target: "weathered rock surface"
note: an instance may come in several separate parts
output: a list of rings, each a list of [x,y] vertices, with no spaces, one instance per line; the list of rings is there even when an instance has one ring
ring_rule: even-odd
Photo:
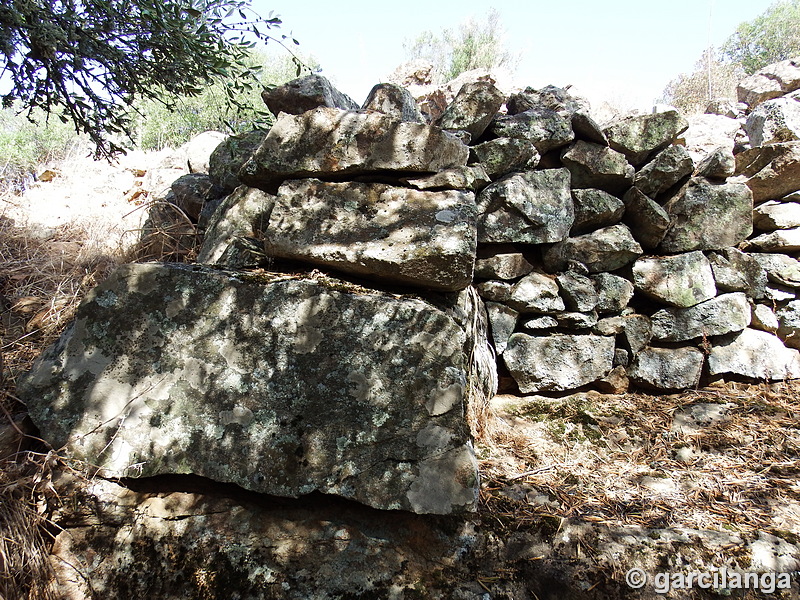
[[[521,138],[532,142],[540,154],[544,153],[567,144],[575,138],[571,125],[571,119],[567,118],[552,110],[545,108],[534,108],[512,115],[498,116],[489,127],[489,131],[497,137]]]
[[[753,213],[753,218],[754,228],[763,231],[773,231],[777,229],[787,229],[800,227],[800,203],[789,202],[768,201],[755,207]]]
[[[752,147],[758,147],[776,143],[794,141],[800,139],[800,102],[787,98],[777,98],[761,103],[750,113],[744,126]]]
[[[464,84],[440,117],[436,120],[435,124],[445,130],[463,130],[471,134],[472,139],[476,139],[482,135],[500,109],[505,100],[505,95],[490,82],[482,81]]]
[[[566,308],[571,311],[586,312],[594,310],[599,300],[599,296],[593,281],[587,276],[572,272],[560,273],[556,278]]]
[[[659,247],[666,253],[688,252],[695,250],[707,250],[735,246],[747,238],[752,232],[753,197],[748,187],[740,183],[717,183],[695,176],[683,187],[677,195],[663,206],[670,217],[671,223]]]
[[[456,318],[422,300],[383,295],[363,290],[353,294],[344,282],[241,274],[179,265],[135,264],[122,267],[86,297],[68,331],[44,353],[18,389],[47,442],[101,469],[109,477],[142,477],[165,473],[192,473],[262,493],[295,497],[317,490],[350,498],[378,508],[411,510],[420,513],[451,513],[473,508],[477,495],[476,465],[463,415],[466,391],[472,380],[466,332]]]
[[[224,193],[220,188],[215,185],[209,175],[201,173],[192,173],[182,176],[172,183],[171,188],[173,193],[172,202],[184,212],[193,223],[198,223],[202,212],[207,203],[219,200]]]
[[[769,306],[762,304],[754,304],[752,307],[751,328],[773,333],[777,332],[779,325],[778,319],[774,311]]]
[[[493,247],[480,251],[475,264],[475,276],[487,279],[495,279],[508,280],[520,278],[531,272],[534,268],[525,258],[523,254],[514,250],[513,246]]]
[[[615,121],[605,128],[604,132],[608,139],[611,148],[625,154],[631,164],[637,166],[644,164],[652,153],[667,146],[680,134],[688,128],[688,122],[675,110],[668,110],[663,112],[625,117]]]
[[[211,154],[209,160],[209,175],[216,184],[229,193],[241,185],[238,175],[240,169],[262,142],[267,135],[267,131],[256,130],[243,134],[230,136],[218,145]]]
[[[277,117],[281,112],[296,115],[321,107],[335,108],[347,111],[358,110],[358,106],[353,100],[333,87],[329,80],[323,76],[316,74],[312,74],[295,79],[273,89],[263,91],[261,95],[268,109]]]
[[[510,299],[513,287],[513,284],[505,281],[488,281],[477,284],[476,288],[481,298],[491,301],[500,302],[505,302]]]
[[[637,259],[632,268],[634,287],[646,295],[661,302],[677,307],[687,308],[715,297],[717,291],[711,265],[702,252],[697,251],[669,257],[645,257]]]
[[[776,310],[776,315],[779,321],[778,335],[783,340],[785,345],[794,348],[800,349],[800,300],[791,300],[786,305],[781,307]]]
[[[720,147],[711,152],[703,159],[698,163],[695,174],[711,180],[723,180],[734,175],[736,168],[736,164],[734,155],[730,148]]]
[[[760,380],[779,380],[800,378],[800,352],[786,347],[777,336],[766,332],[747,328],[740,332],[715,341],[708,358],[709,371],[711,375],[726,374],[733,374]]]
[[[515,171],[532,170],[539,164],[540,156],[533,143],[526,139],[510,138],[498,138],[470,147],[470,160],[479,162],[491,177],[495,177]]]
[[[782,229],[759,235],[747,241],[747,249],[753,249],[762,252],[795,252],[800,251],[800,228],[795,228],[791,229]]]
[[[630,228],[635,240],[645,249],[655,249],[664,238],[671,222],[670,216],[667,211],[636,187],[632,187],[624,194],[623,201],[625,209],[623,222]]]
[[[392,117],[378,113],[347,112],[333,108],[318,108],[299,115],[280,115],[264,141],[240,170],[239,177],[245,184],[270,190],[285,180],[309,176],[356,175],[387,170],[405,172],[434,172],[453,167],[466,165],[469,153],[467,147],[455,136],[438,128],[418,123],[398,121]]]
[[[708,258],[711,265],[717,287],[721,291],[728,292],[741,291],[753,298],[762,298],[767,280],[767,275],[757,259],[757,255],[747,254],[735,248],[725,248],[708,254]]]
[[[596,308],[600,313],[619,313],[627,306],[634,293],[634,287],[632,283],[623,277],[609,273],[601,272],[590,276],[596,286],[598,293],[598,302]]]
[[[677,140],[683,143],[696,164],[700,162],[711,153],[721,147],[728,151],[733,151],[735,144],[735,140],[741,129],[741,124],[737,119],[713,114],[705,114],[701,115],[692,115],[688,117],[689,127]]]
[[[476,214],[473,193],[451,190],[438,192],[416,191],[380,184],[330,183],[312,179],[288,181],[281,186],[272,209],[265,245],[268,256],[300,260],[354,274],[396,283],[403,283],[435,290],[454,291],[466,288],[472,281],[476,247]]]
[[[764,101],[779,97],[800,88],[800,62],[796,59],[791,59],[767,66],[741,81],[737,87],[737,94],[739,102],[744,102],[752,109]]]
[[[782,286],[800,289],[800,261],[784,254],[778,253],[753,253],[751,257],[766,274],[768,280]]]
[[[431,175],[421,177],[400,179],[402,182],[411,187],[422,190],[444,189],[467,190],[478,192],[491,182],[487,173],[481,165],[455,167],[443,170]]]
[[[695,348],[686,347],[682,348],[647,348],[639,353],[628,370],[628,377],[640,386],[657,390],[675,390],[691,388],[697,385],[701,376],[704,359],[703,353]]]
[[[373,87],[362,106],[362,110],[379,112],[403,121],[421,123],[425,123],[425,120],[409,90],[399,85],[390,83],[381,83]]]
[[[542,273],[534,272],[527,275],[515,284],[512,289],[507,304],[521,313],[554,313],[564,311],[566,307],[559,293],[559,286],[554,278]]]
[[[746,295],[740,291],[722,295],[688,308],[673,308],[663,309],[652,315],[653,336],[655,340],[674,342],[721,335],[742,330],[750,324],[751,312]]]
[[[634,176],[634,169],[628,162],[623,154],[605,146],[579,140],[562,153],[561,157],[562,163],[570,170],[573,188],[598,188],[614,194],[622,193],[633,184]]]
[[[534,108],[544,108],[564,114],[579,112],[588,112],[589,104],[585,99],[571,95],[567,89],[552,85],[548,85],[538,90],[528,86],[523,91],[511,95],[507,102],[508,114],[514,115]]]
[[[558,391],[572,389],[594,382],[604,376],[611,370],[614,351],[614,340],[610,337],[587,335],[571,335],[557,334],[540,337],[536,337],[516,332],[509,340],[503,356],[506,365],[522,393],[545,391]]]
[[[513,333],[515,329],[519,313],[510,307],[503,304],[492,302],[486,302],[486,309],[490,327],[491,337],[497,355],[503,354],[507,346],[508,340]]]
[[[589,232],[602,227],[614,225],[619,222],[625,211],[625,205],[620,199],[608,193],[598,189],[572,189],[572,195],[574,202],[575,216],[573,226],[569,234],[574,236]]]
[[[478,219],[478,241],[482,243],[517,243],[540,244],[560,241],[567,237],[574,220],[574,207],[570,191],[570,177],[567,169],[549,169],[540,171],[530,171],[506,177],[484,189],[477,197]]]
[[[619,224],[609,227],[599,229],[591,233],[569,238],[550,247],[543,255],[545,267],[552,272],[565,270],[570,260],[581,262],[593,273],[604,271],[612,271],[631,263],[644,252],[638,242],[637,243],[626,225]]]
[[[779,199],[800,189],[800,142],[786,142],[758,148],[747,150],[736,155],[736,173],[747,177],[745,182],[752,192],[754,204],[758,204],[766,200]]]
[[[671,145],[660,152],[635,175],[634,184],[643,194],[651,198],[655,198],[667,191],[693,172],[694,168],[694,162],[685,147],[677,145]]]

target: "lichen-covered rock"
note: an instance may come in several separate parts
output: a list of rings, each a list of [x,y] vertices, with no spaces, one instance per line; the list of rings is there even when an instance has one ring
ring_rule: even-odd
[[[745,135],[741,129],[741,124],[737,119],[713,114],[696,114],[688,117],[689,128],[677,138],[676,142],[683,143],[696,165],[718,148],[722,147],[727,151],[733,151],[736,144],[737,136]]]
[[[358,113],[329,108],[318,108],[299,115],[282,114],[278,118],[263,142],[239,172],[239,179],[248,185],[273,191],[283,180],[312,176],[355,175],[386,171],[415,172],[434,172],[453,167],[466,165],[469,153],[467,147],[455,136],[438,128],[418,123],[399,121],[392,117],[378,113]]]
[[[753,223],[755,229],[763,231],[773,231],[779,229],[788,229],[800,227],[800,203],[789,202],[768,201],[755,207],[753,211]]]
[[[640,243],[643,248],[649,250],[656,248],[665,236],[671,222],[670,216],[665,209],[655,202],[636,187],[632,187],[625,194],[623,198],[625,209],[623,222],[629,227],[636,241]]]
[[[612,368],[614,352],[614,338],[591,335],[575,335],[555,334],[547,336],[537,337],[515,332],[510,338],[503,356],[504,361],[523,394],[544,391],[561,391],[573,389],[589,384],[605,376]]]
[[[599,298],[594,282],[587,276],[568,271],[564,273],[559,274],[556,278],[559,288],[561,297],[563,298],[566,308],[571,311],[586,312],[594,310],[597,305]]]
[[[577,331],[589,329],[595,325],[598,321],[598,313],[595,311],[584,312],[574,311],[566,311],[553,314],[558,327],[569,330]]]
[[[754,304],[752,307],[751,328],[773,333],[777,332],[780,325],[777,317],[774,311],[768,306],[764,304]]]
[[[298,260],[331,267],[340,271],[396,283],[402,283],[441,291],[454,291],[466,288],[472,281],[476,247],[476,212],[473,193],[451,190],[436,192],[410,190],[383,184],[331,183],[313,179],[287,181],[281,186],[271,212],[265,246],[268,256]]]
[[[739,183],[715,183],[700,177],[694,177],[671,199],[663,206],[670,217],[670,225],[659,247],[664,253],[676,253],[697,250],[709,250],[735,246],[747,238],[752,232],[753,197],[746,185]]]
[[[702,371],[704,359],[703,353],[695,348],[683,347],[681,348],[647,348],[639,353],[628,370],[628,377],[638,385],[646,388],[658,390],[679,390],[695,387],[699,381]]]
[[[559,293],[559,286],[554,278],[543,273],[534,272],[527,275],[515,284],[512,289],[507,304],[521,313],[554,313],[564,311],[566,307]]]
[[[794,228],[790,229],[781,229],[759,235],[747,241],[747,249],[762,252],[772,253],[776,252],[783,253],[795,252],[800,251],[800,228]]]
[[[478,241],[482,243],[521,243],[536,244],[556,242],[566,238],[574,221],[574,207],[570,191],[570,177],[567,169],[549,169],[540,171],[529,171],[508,176],[485,188],[477,197],[478,219]]]
[[[732,374],[760,380],[770,381],[800,378],[800,352],[786,347],[777,336],[767,332],[747,328],[740,332],[714,341],[713,347],[708,357],[709,372],[711,375]]]
[[[476,81],[462,86],[453,100],[434,124],[446,130],[461,130],[469,132],[474,140],[480,137],[489,125],[505,101],[505,95],[489,81]]]
[[[737,89],[738,101],[746,104],[752,109],[764,101],[779,97],[800,88],[800,59],[791,59],[766,66],[752,75],[739,82]]]
[[[515,171],[532,170],[539,164],[540,156],[533,143],[526,139],[510,138],[498,138],[470,147],[470,160],[479,162],[491,177],[497,177]]]
[[[336,89],[326,77],[316,74],[311,74],[294,80],[270,90],[264,90],[261,95],[264,102],[269,110],[277,117],[281,112],[296,115],[320,107],[334,108],[349,111],[358,110],[358,105],[350,98]]]
[[[609,273],[600,272],[590,276],[594,282],[598,292],[598,302],[596,308],[601,314],[608,313],[619,313],[626,307],[633,296],[634,292],[634,287],[632,283],[623,277]]]
[[[778,336],[783,340],[785,345],[794,348],[800,349],[800,300],[792,300],[776,310],[776,315],[779,321]]]
[[[634,178],[634,168],[629,164],[624,155],[609,148],[601,145],[579,140],[570,146],[561,156],[562,163],[568,168],[571,174],[573,188],[597,188],[613,193],[622,193],[632,185]]]
[[[680,134],[688,128],[688,122],[674,109],[661,112],[624,117],[613,122],[604,129],[611,148],[623,153],[632,165],[639,166],[645,163],[650,155],[656,151],[667,146]]]
[[[717,291],[711,265],[702,252],[696,251],[671,257],[644,257],[637,260],[632,266],[633,282],[636,289],[649,297],[672,306],[687,308],[713,298]]]
[[[482,165],[471,165],[449,168],[428,176],[409,178],[401,178],[401,182],[416,189],[425,190],[443,189],[466,190],[478,192],[492,182]]]
[[[735,157],[731,149],[724,147],[720,147],[711,152],[703,159],[698,164],[695,171],[696,175],[712,180],[723,180],[734,175],[736,168],[736,164]]]
[[[739,291],[744,292],[751,298],[762,298],[767,281],[767,275],[757,259],[757,255],[747,254],[735,248],[724,248],[707,254],[712,268],[717,288],[724,292],[734,292]]]
[[[758,147],[776,143],[794,141],[800,139],[800,103],[792,99],[786,98],[777,98],[760,103],[748,116],[744,128],[748,136],[752,147]]]
[[[505,281],[485,281],[477,285],[476,288],[480,297],[485,299],[485,300],[497,302],[505,302],[510,299],[513,288],[513,284]]]
[[[577,261],[584,264],[591,273],[595,273],[603,271],[613,271],[630,263],[643,254],[642,248],[625,225],[620,224],[600,229],[591,233],[569,238],[550,247],[543,255],[544,265],[550,272],[564,271],[571,260]]]
[[[525,258],[523,254],[515,250],[513,246],[491,246],[485,249],[479,250],[475,266],[475,276],[487,279],[495,279],[508,280],[520,278],[530,273],[534,268]]]
[[[228,137],[215,148],[209,159],[209,175],[213,182],[229,193],[241,185],[238,175],[240,169],[262,142],[268,133],[262,130],[255,130],[250,132]]]
[[[747,177],[745,182],[753,194],[753,200],[755,204],[772,199],[779,199],[800,189],[800,142],[787,142],[746,150],[736,155],[736,173]]]
[[[198,223],[205,204],[218,200],[224,195],[223,191],[214,184],[209,175],[202,173],[191,173],[182,176],[172,183],[171,188],[173,193],[172,202],[186,214],[193,223]]]
[[[781,253],[755,253],[750,255],[752,260],[756,262],[761,270],[765,273],[768,280],[779,285],[794,288],[800,289],[800,261],[785,254]]]
[[[508,340],[515,330],[519,314],[518,312],[510,307],[503,304],[492,302],[486,302],[486,310],[489,321],[491,337],[497,355],[501,355],[505,350],[507,346]]]
[[[363,110],[378,112],[395,118],[401,121],[420,123],[425,123],[425,120],[409,90],[399,85],[390,83],[382,83],[374,86],[368,95],[362,107]]]
[[[511,95],[507,102],[508,114],[513,115],[533,109],[543,108],[566,114],[578,112],[589,112],[589,102],[579,96],[574,96],[566,89],[551,85],[548,85],[538,90],[527,86],[523,91]]]
[[[568,144],[575,138],[571,125],[571,119],[567,118],[552,110],[545,108],[533,108],[516,114],[499,116],[489,125],[489,130],[495,137],[506,137],[530,140],[541,154]]]
[[[541,315],[531,318],[525,318],[522,322],[523,329],[534,332],[538,332],[542,330],[550,330],[558,327],[558,320],[552,316],[546,315]]]
[[[575,211],[575,218],[570,234],[574,236],[590,232],[599,228],[613,225],[619,222],[625,211],[625,205],[620,199],[602,190],[588,188],[590,189],[572,189]]]
[[[356,289],[339,280],[256,275],[177,265],[134,264],[124,266],[86,296],[73,322],[58,341],[45,352],[17,389],[45,440],[94,466],[109,477],[145,477],[165,473],[191,473],[266,494],[297,497],[316,490],[353,499],[377,508],[443,514],[472,509],[478,494],[477,472],[464,415],[467,390],[478,382],[470,362],[470,312],[448,311],[423,301]]]
[[[667,191],[693,172],[694,168],[694,162],[684,146],[676,145],[671,145],[660,152],[634,176],[634,184],[642,193],[651,198],[655,198]]]
[[[673,308],[663,309],[652,315],[653,338],[660,341],[676,342],[721,335],[742,330],[750,324],[751,312],[747,297],[743,292],[736,292],[722,295],[688,308]]]

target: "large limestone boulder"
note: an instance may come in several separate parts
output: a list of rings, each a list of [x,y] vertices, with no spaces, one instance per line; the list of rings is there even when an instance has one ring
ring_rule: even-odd
[[[522,171],[535,168],[540,160],[540,155],[531,141],[517,138],[497,138],[470,147],[470,161],[479,162],[490,176],[496,178],[514,171]]]
[[[602,145],[579,140],[562,153],[561,158],[562,162],[571,172],[573,188],[598,188],[614,194],[622,193],[632,185],[634,178],[634,169],[628,162],[623,154]]]
[[[659,153],[635,175],[634,184],[641,192],[651,198],[656,198],[674,186],[686,177],[692,174],[694,167],[694,162],[684,146],[676,145],[671,145]]]
[[[642,248],[625,225],[620,224],[603,228],[587,234],[569,238],[550,247],[543,255],[544,264],[548,271],[554,272],[565,270],[570,261],[577,261],[584,264],[589,272],[613,271],[631,263],[637,258],[643,254]]]
[[[614,225],[619,222],[625,211],[625,206],[620,199],[602,190],[596,189],[572,189],[575,211],[575,219],[570,233],[574,236],[589,232],[602,227]]]
[[[539,171],[528,171],[506,177],[484,189],[477,197],[478,217],[478,241],[482,243],[519,243],[536,244],[558,242],[567,237],[574,220],[574,207],[570,191],[570,177],[567,169],[548,169]]]
[[[688,117],[689,128],[675,140],[686,146],[687,151],[696,164],[700,162],[719,147],[732,152],[735,146],[737,136],[744,135],[740,122],[735,118],[713,114],[697,114]]]
[[[639,353],[628,370],[628,375],[631,380],[640,386],[645,388],[665,391],[692,388],[696,386],[700,379],[704,360],[703,353],[696,348],[684,347],[677,348],[647,348]]]
[[[726,292],[743,291],[751,298],[762,298],[767,281],[767,275],[757,259],[758,255],[747,254],[735,248],[725,248],[707,254],[714,276],[717,288],[722,291]]]
[[[754,208],[753,215],[754,228],[763,231],[773,231],[779,229],[788,229],[800,227],[800,203],[792,202],[768,201]]]
[[[680,134],[688,128],[688,123],[675,109],[649,114],[628,116],[614,121],[604,128],[604,132],[608,139],[611,148],[625,154],[631,164],[635,166],[643,165],[654,152],[666,147]]]
[[[333,108],[318,108],[299,115],[280,115],[263,142],[239,172],[239,178],[248,185],[272,191],[284,180],[305,177],[353,175],[387,171],[414,172],[434,172],[453,167],[466,165],[469,151],[457,137],[438,128],[418,123],[400,121],[380,113],[366,113],[348,112]]]
[[[671,257],[644,257],[637,260],[632,266],[633,281],[635,288],[649,297],[673,306],[687,308],[715,297],[717,291],[711,265],[702,252],[696,251]]]
[[[715,342],[708,358],[709,371],[711,375],[726,374],[733,374],[760,380],[779,380],[800,378],[800,352],[786,347],[779,338],[768,332],[747,328],[739,333],[733,334]]]
[[[477,81],[463,86],[441,116],[435,121],[436,125],[446,130],[461,130],[469,132],[474,140],[479,138],[489,125],[500,109],[505,100],[505,94],[488,81]]]
[[[272,89],[263,91],[261,95],[267,107],[273,115],[278,116],[281,112],[296,115],[320,107],[336,108],[349,111],[358,109],[358,105],[350,98],[336,89],[326,77],[316,74],[312,74],[295,79],[285,84]]]
[[[670,217],[666,210],[636,187],[632,187],[625,194],[623,198],[625,209],[623,222],[629,227],[636,241],[640,243],[643,248],[649,250],[656,248],[664,238],[671,223]]]
[[[267,135],[267,131],[256,130],[246,133],[228,137],[217,146],[211,154],[209,160],[209,175],[214,183],[229,193],[241,185],[238,175],[240,169],[262,142]]]
[[[747,150],[736,155],[736,173],[747,177],[745,182],[753,194],[753,200],[756,205],[764,201],[774,199],[779,199],[800,189],[800,142],[786,142],[758,148]]]
[[[675,342],[721,335],[742,330],[750,324],[751,312],[747,297],[743,292],[737,292],[721,295],[691,307],[662,309],[652,316],[653,336],[657,341]]]
[[[503,358],[507,367],[522,393],[528,393],[544,391],[561,391],[573,389],[592,383],[605,376],[612,368],[614,349],[614,339],[610,337],[591,335],[575,335],[557,334],[539,337],[516,332],[509,339]]]
[[[299,260],[333,268],[343,272],[374,278],[387,282],[401,283],[443,291],[454,291],[466,288],[472,281],[476,247],[476,213],[474,195],[470,192],[450,190],[436,192],[411,190],[382,184],[348,183],[329,183],[314,179],[288,181],[280,187],[271,214],[265,241],[267,254],[271,256]]]
[[[425,120],[409,90],[399,85],[390,83],[382,83],[374,86],[370,92],[362,107],[363,110],[379,112],[403,121],[425,123]]]
[[[477,469],[464,416],[468,391],[478,382],[470,362],[472,311],[442,309],[422,300],[378,293],[337,280],[235,273],[192,266],[133,264],[122,267],[86,297],[61,339],[44,353],[17,389],[45,440],[110,477],[145,477],[168,473],[191,473],[265,494],[296,497],[318,491],[353,499],[377,508],[443,514],[473,509],[478,493]]]
[[[735,246],[747,238],[752,232],[753,196],[747,186],[741,183],[725,183],[713,182],[700,177],[694,177],[672,198],[663,206],[670,218],[670,225],[659,247],[664,253],[676,253],[697,250],[707,250]]]
[[[800,103],[790,98],[778,98],[760,103],[749,115],[745,124],[744,129],[748,136],[752,147],[757,147],[782,142],[794,141],[800,139]]]
[[[571,119],[547,108],[534,108],[512,115],[500,115],[489,125],[489,130],[495,137],[506,137],[530,140],[541,154],[566,145],[574,139],[574,133],[571,126]]]
[[[779,97],[800,88],[800,61],[796,58],[772,64],[739,82],[737,89],[738,100],[746,104],[752,109],[764,101]]]

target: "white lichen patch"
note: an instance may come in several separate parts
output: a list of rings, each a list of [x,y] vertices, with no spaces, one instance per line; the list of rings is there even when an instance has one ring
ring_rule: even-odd
[[[324,339],[324,335],[315,326],[307,325],[299,325],[296,330],[293,345],[293,350],[298,354],[307,354],[315,351],[320,342]]]
[[[100,294],[94,299],[97,304],[104,308],[110,308],[116,305],[118,301],[118,296],[114,292],[110,290],[106,290]]]
[[[449,514],[463,507],[472,508],[477,500],[478,488],[477,461],[470,445],[466,444],[435,457],[422,461],[419,465],[419,474],[408,489],[406,496],[413,510],[418,513],[441,514]]]
[[[457,405],[459,405],[464,396],[464,387],[460,384],[452,384],[444,388],[440,387],[435,388],[431,393],[425,405],[426,409],[431,416],[438,416],[448,412]]]
[[[458,215],[454,211],[448,210],[440,210],[435,214],[435,218],[438,222],[443,223],[451,223],[455,220]]]
[[[223,426],[227,426],[233,424],[238,424],[244,426],[250,425],[254,419],[254,413],[249,408],[240,406],[235,406],[231,411],[219,411],[219,417]]]
[[[375,394],[382,388],[382,384],[379,378],[371,374],[368,376],[359,371],[351,370],[347,376],[347,381],[351,383],[355,384],[355,388],[349,389],[349,394],[358,402],[367,402],[371,401]]]
[[[430,422],[426,427],[420,430],[417,435],[416,440],[417,445],[421,447],[427,448],[433,451],[438,451],[447,448],[454,437],[454,433],[450,430]]]
[[[185,291],[178,297],[173,299],[167,303],[165,311],[166,316],[171,319],[178,315],[186,309],[188,305],[188,296]]]

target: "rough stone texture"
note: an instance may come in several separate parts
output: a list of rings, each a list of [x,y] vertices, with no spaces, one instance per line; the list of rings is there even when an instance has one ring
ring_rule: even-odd
[[[374,86],[362,106],[362,110],[378,112],[395,118],[402,121],[420,123],[425,123],[425,120],[409,90],[399,85],[388,83],[382,83]]]
[[[734,175],[736,168],[736,164],[734,155],[731,149],[724,147],[720,147],[713,151],[700,161],[696,169],[695,174],[711,180],[723,180]]]
[[[595,283],[598,293],[598,303],[596,308],[601,314],[606,313],[618,313],[626,307],[634,294],[634,287],[632,283],[623,277],[609,273],[600,272],[591,276],[591,278]]]
[[[490,327],[491,337],[497,355],[501,355],[506,349],[509,337],[513,334],[519,313],[510,307],[503,304],[492,302],[486,302],[486,309]]]
[[[634,178],[634,168],[629,164],[624,155],[605,146],[579,140],[569,147],[561,156],[562,163],[568,168],[572,176],[572,185],[576,188],[598,188],[614,194],[624,192],[632,185]]]
[[[797,298],[796,290],[782,286],[768,283],[765,289],[764,298],[767,302],[778,303],[791,301]]]
[[[800,189],[800,142],[786,142],[763,147],[746,150],[736,155],[736,173],[747,177],[745,182],[752,192],[754,203],[758,204],[766,200],[779,199]]]
[[[606,146],[608,144],[608,140],[599,124],[588,114],[582,111],[572,113],[572,127],[575,134],[576,138]]]
[[[480,297],[490,301],[501,302],[505,302],[510,299],[513,287],[513,284],[503,281],[488,281],[478,284],[476,287]]]
[[[388,170],[407,172],[434,172],[453,167],[466,165],[469,151],[458,138],[438,128],[416,123],[403,122],[379,113],[358,113],[329,108],[318,108],[299,115],[280,115],[264,141],[240,170],[239,178],[249,185],[271,190],[284,180],[310,176],[355,175]]]
[[[544,108],[561,113],[574,113],[579,111],[588,112],[590,104],[585,99],[571,95],[567,89],[552,85],[548,85],[538,90],[528,86],[521,92],[512,94],[507,101],[508,114],[514,115],[534,108]]]
[[[753,253],[751,257],[766,274],[766,278],[770,281],[776,284],[792,288],[800,289],[800,261],[784,254],[778,253]]]
[[[708,258],[711,265],[715,281],[718,289],[724,292],[742,291],[752,298],[762,298],[767,280],[767,274],[760,264],[755,255],[749,255],[735,248],[725,248],[708,254]]]
[[[754,304],[752,307],[751,326],[752,328],[772,333],[776,333],[780,325],[777,317],[774,311],[769,306],[762,304]]]
[[[568,144],[575,138],[571,125],[571,119],[567,118],[552,110],[545,108],[534,108],[512,115],[498,116],[489,127],[489,131],[497,137],[505,137],[526,139],[533,143],[541,154]]]
[[[678,194],[666,203],[664,207],[670,217],[671,223],[659,247],[664,253],[674,253],[714,249],[735,246],[747,238],[752,232],[753,197],[746,185],[739,183],[717,183],[695,176],[682,188]]]
[[[585,312],[568,311],[554,314],[558,327],[565,329],[578,331],[588,329],[594,326],[598,321],[598,315],[595,311]]]
[[[267,135],[267,131],[255,130],[247,133],[230,136],[218,145],[211,154],[209,160],[209,175],[216,184],[229,193],[241,185],[238,175],[240,169],[262,142]]]
[[[559,325],[557,319],[551,316],[544,315],[526,319],[522,322],[522,327],[527,330],[537,332],[541,330],[546,330],[555,328]]]
[[[674,342],[721,335],[742,330],[750,324],[751,312],[747,297],[744,293],[737,292],[722,295],[689,308],[673,308],[663,309],[652,315],[653,335],[655,340]]]
[[[506,177],[484,189],[477,197],[478,216],[478,241],[482,243],[522,243],[537,244],[561,241],[567,237],[574,220],[574,207],[570,191],[570,177],[567,169],[549,169],[540,171],[530,171]]]
[[[521,278],[535,269],[525,258],[522,253],[516,252],[512,246],[501,246],[499,247],[490,247],[479,252],[475,265],[475,276],[487,279],[496,279],[507,280]]]
[[[309,179],[288,181],[280,187],[270,218],[265,247],[269,256],[300,260],[354,274],[386,281],[445,291],[465,289],[472,281],[476,247],[476,214],[473,193],[451,190],[438,192],[416,191],[381,184],[331,183]]]
[[[744,128],[748,136],[752,147],[758,147],[776,143],[794,141],[800,139],[800,103],[792,99],[786,98],[777,98],[760,103],[748,116]]]
[[[660,152],[634,176],[634,184],[642,193],[651,198],[655,198],[667,191],[693,172],[694,168],[694,162],[684,146],[672,145]]]
[[[696,251],[671,257],[644,257],[637,260],[632,266],[633,281],[635,288],[649,297],[672,306],[686,308],[713,298],[717,291],[711,265],[702,252]]]
[[[514,138],[498,138],[470,147],[470,161],[475,161],[480,163],[491,177],[495,177],[515,171],[520,171],[528,169],[533,169],[539,164],[540,156],[535,146],[529,140]]]
[[[591,273],[606,271],[613,271],[630,263],[643,254],[641,246],[637,243],[626,225],[619,224],[609,227],[599,229],[591,233],[569,238],[552,246],[544,253],[543,258],[545,266],[550,272],[563,271],[567,266],[569,261],[574,260],[584,264]]]
[[[622,332],[621,340],[624,346],[629,352],[631,356],[635,356],[650,344],[652,337],[652,324],[650,318],[645,315],[633,314],[622,317]]]
[[[594,310],[599,300],[599,296],[593,281],[587,276],[572,272],[560,273],[556,278],[566,308],[571,311],[586,312]]]
[[[778,337],[770,333],[747,328],[740,332],[715,341],[708,358],[709,371],[710,375],[733,374],[760,380],[779,380],[800,378],[800,352],[794,349],[786,348]]]
[[[508,369],[522,393],[545,391],[560,391],[574,389],[593,382],[603,377],[611,370],[614,352],[614,340],[610,337],[587,335],[571,335],[557,334],[540,337],[536,337],[516,332],[509,340],[503,358]]]
[[[704,112],[707,114],[721,115],[731,118],[739,118],[743,116],[747,108],[746,104],[739,102],[732,98],[718,98],[710,101]]]
[[[775,311],[779,321],[778,335],[784,342],[786,346],[800,349],[800,300],[792,300]]]
[[[625,194],[623,200],[625,211],[623,221],[630,229],[635,239],[645,249],[655,249],[663,239],[672,221],[666,210],[637,188],[632,186]]]
[[[566,307],[563,300],[560,296],[558,284],[554,278],[543,273],[533,272],[524,277],[513,286],[510,297],[507,302],[508,305],[522,313],[552,313],[564,311]]]
[[[685,348],[647,348],[637,355],[628,370],[628,377],[637,384],[644,387],[657,390],[676,390],[696,387],[701,375],[704,358],[703,353],[695,348],[683,347]]]
[[[777,229],[787,229],[800,227],[800,204],[793,202],[768,201],[755,207],[753,211],[753,223],[755,229],[763,231],[773,231]]]
[[[782,229],[759,235],[747,241],[747,249],[762,252],[795,252],[800,251],[800,228],[795,228],[791,229]]]
[[[741,129],[741,123],[735,118],[711,114],[691,115],[688,119],[689,127],[676,141],[683,142],[696,165],[708,155],[721,147],[732,152],[735,145],[735,140]]]
[[[222,132],[214,131],[205,131],[194,136],[187,142],[175,151],[175,155],[182,157],[185,162],[185,166],[190,173],[197,173],[208,174],[210,156],[219,144],[225,140],[228,136]]]
[[[620,199],[606,192],[596,189],[572,189],[575,212],[575,218],[570,234],[574,236],[593,231],[602,227],[613,225],[619,222],[625,211],[625,205]]]
[[[643,164],[653,152],[665,147],[671,143],[676,137],[687,129],[690,124],[675,110],[668,110],[662,112],[624,117],[611,123],[604,130],[611,148],[625,154],[631,164],[638,167]]]
[[[478,192],[492,182],[482,165],[472,165],[449,168],[429,176],[421,177],[400,179],[404,183],[412,187],[423,190],[436,189],[458,189]]]
[[[623,394],[629,390],[629,379],[625,367],[621,365],[617,365],[604,377],[596,381],[594,385],[601,392],[607,394]]]
[[[296,115],[321,107],[334,108],[349,111],[353,111],[359,108],[353,100],[333,87],[329,80],[323,76],[316,74],[312,74],[295,79],[283,85],[270,90],[263,91],[261,95],[268,109],[277,117],[281,112]]]
[[[70,328],[41,357],[17,389],[47,442],[98,468],[109,477],[145,477],[165,473],[191,473],[263,493],[295,497],[317,490],[350,498],[378,508],[442,514],[472,509],[477,497],[477,470],[463,415],[466,391],[475,381],[468,358],[472,344],[457,317],[422,300],[383,295],[364,290],[354,293],[342,281],[248,275],[179,265],[136,264],[123,266],[84,299]]]
[[[173,193],[173,203],[181,209],[194,223],[198,223],[205,204],[219,199],[224,194],[222,190],[216,186],[207,174],[197,173],[192,173],[182,176],[172,183],[171,189]]]
[[[440,117],[434,124],[446,130],[463,130],[469,132],[474,140],[480,137],[489,125],[505,101],[505,95],[490,82],[482,81],[464,84]]]
[[[737,87],[737,95],[739,102],[745,103],[752,109],[764,101],[779,97],[800,88],[800,59],[791,59],[769,65],[741,81]]]
[[[226,256],[240,239],[258,239],[258,245],[262,245],[263,232],[267,228],[275,200],[274,196],[257,189],[241,186],[224,199],[211,218],[197,259],[199,263],[232,266]]]

